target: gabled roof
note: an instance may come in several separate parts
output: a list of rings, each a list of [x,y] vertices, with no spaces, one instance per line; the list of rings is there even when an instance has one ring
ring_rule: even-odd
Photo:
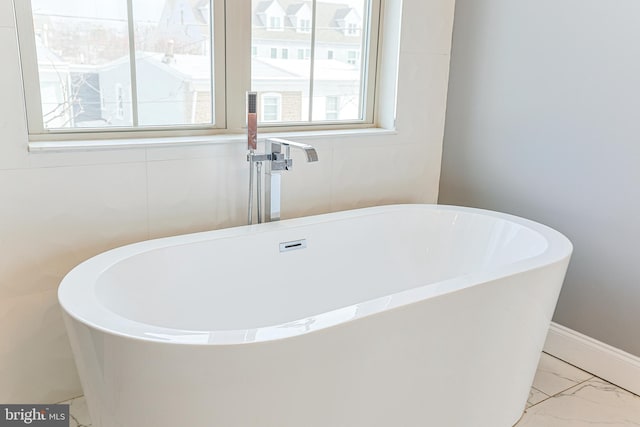
[[[343,9],[338,9],[335,13],[335,20],[341,20],[345,18],[351,13],[352,9],[353,8],[341,8]]]
[[[144,61],[172,75],[181,80],[196,81],[200,80],[208,82],[211,77],[211,63],[209,58],[205,56],[176,54],[173,62],[167,63],[163,61],[164,55],[159,53],[151,52],[137,52],[138,61]],[[282,80],[307,82],[309,78],[309,60],[257,58],[252,58],[253,80]],[[352,81],[360,78],[360,72],[358,67],[335,60],[315,60],[315,79],[321,81],[333,80],[340,81]],[[94,71],[108,71],[116,67],[128,63],[129,57],[125,56]]]
[[[302,33],[298,33],[290,17],[295,15],[305,5],[310,8],[312,7],[312,2],[307,0],[271,0],[257,3],[254,13],[255,22],[253,32],[255,37],[259,39],[284,40],[303,40],[308,41],[308,34]],[[349,14],[356,11],[347,4],[342,4],[323,2],[319,0],[316,9],[316,20],[317,28],[322,30],[317,32],[316,37],[318,41],[325,42],[331,42],[351,44],[356,43],[360,44],[360,35],[355,35],[345,34],[344,30],[339,21],[343,21]],[[285,26],[284,31],[270,31],[265,28],[267,24],[263,19],[263,14],[275,1],[286,11],[288,16],[285,20]]]
[[[276,0],[269,0],[265,1],[259,2],[256,8],[255,13],[262,13],[266,12],[269,8],[274,2]]]
[[[309,78],[309,60],[303,60],[282,59],[260,58],[252,58],[252,66],[254,71],[253,80],[271,80],[275,79],[286,80],[295,80],[307,82]],[[360,79],[360,71],[358,67],[335,60],[315,60],[314,79],[317,81],[354,81]]]
[[[295,15],[306,5],[303,3],[298,3],[300,4],[295,4],[291,5],[286,9],[287,15]]]

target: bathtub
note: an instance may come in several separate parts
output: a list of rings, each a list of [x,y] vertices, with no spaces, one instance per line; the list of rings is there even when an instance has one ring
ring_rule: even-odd
[[[112,250],[81,263],[63,279],[58,296],[94,427],[428,427],[510,427],[521,418],[572,250],[572,245],[562,234],[535,222],[495,212],[438,205],[395,205],[355,210],[271,223],[152,240]]]

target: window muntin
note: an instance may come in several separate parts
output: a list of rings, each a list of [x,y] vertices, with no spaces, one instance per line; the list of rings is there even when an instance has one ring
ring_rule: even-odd
[[[183,5],[196,5],[196,12],[214,17],[210,22],[210,37],[201,43],[211,49],[210,88],[194,87],[179,101],[192,107],[177,120],[157,121],[158,125],[148,125],[141,111],[139,100],[158,105],[161,99],[138,98],[138,84],[143,87],[155,78],[140,82],[141,76],[123,75],[120,84],[122,89],[116,90],[114,81],[93,77],[87,78],[73,70],[63,80],[67,86],[61,84],[57,75],[55,82],[40,78],[36,50],[36,43],[31,2],[47,3],[49,8],[61,12],[57,4],[77,2],[81,0],[26,0],[15,3],[25,89],[30,140],[65,139],[85,139],[144,136],[205,135],[219,128],[218,133],[227,129],[238,132],[245,122],[244,95],[255,82],[249,72],[257,57],[271,54],[269,47],[245,43],[248,24],[256,19],[246,3],[221,0],[165,1],[183,7],[174,13],[176,23],[189,23],[191,10]],[[312,5],[316,13],[324,1],[305,1],[306,8],[300,8],[297,21],[288,21],[288,15],[283,16],[281,23],[283,29],[281,42],[272,44],[279,49],[287,50],[289,61],[315,62],[318,57],[327,59],[329,49],[317,40],[313,47],[310,38],[321,29],[314,27],[311,19]],[[147,52],[151,22],[142,22],[136,17],[148,2],[160,3],[165,0],[114,0],[110,2],[85,0],[82,8],[75,8],[73,17],[77,17],[93,3],[107,9],[126,7],[125,18],[120,18],[120,24],[126,21],[126,28],[119,33],[133,34],[128,43],[113,43],[112,49],[119,45],[127,54],[121,56],[121,62],[125,62],[128,56],[130,70],[146,62],[140,59],[140,52]],[[371,21],[362,23],[366,26],[360,49],[364,52],[361,62],[366,62],[361,98],[356,101],[356,109],[362,109],[362,98],[366,98],[365,111],[354,120],[346,119],[343,123],[349,127],[371,126],[373,122],[373,89],[375,82],[375,55],[364,56],[368,52],[376,53],[379,0],[357,0],[365,5],[364,15]],[[298,91],[287,90],[271,91],[264,87],[263,93],[279,93],[282,97],[282,105],[296,105],[299,114],[281,114],[282,122],[269,122],[270,126],[285,128],[294,125],[313,125],[324,120],[323,115],[313,114],[314,105],[317,112],[324,111],[324,103],[312,98],[304,108]],[[44,93],[44,98],[53,98],[56,106],[62,103],[78,118],[71,121],[74,125],[44,126],[41,97]],[[297,37],[306,37],[309,41],[306,46],[298,47],[289,44],[289,23]],[[162,50],[162,60],[171,61],[171,47],[174,59],[180,54],[168,42]],[[84,101],[84,105],[73,105],[74,93],[71,89],[84,84],[85,93],[74,94]],[[280,8],[284,5],[289,13],[294,0],[265,1]],[[91,58],[86,53],[76,56],[88,67]],[[373,49],[369,49],[368,31],[373,31]],[[135,121],[134,110],[138,116],[138,127],[127,126]],[[334,60],[345,61],[336,51]],[[196,107],[203,104],[208,105],[207,109]],[[90,90],[99,93],[87,95]],[[310,32],[296,30],[308,28]],[[336,128],[334,123],[326,128]],[[309,82],[313,73],[309,70]],[[344,0],[344,5],[353,0]],[[82,121],[84,126],[75,125]]]

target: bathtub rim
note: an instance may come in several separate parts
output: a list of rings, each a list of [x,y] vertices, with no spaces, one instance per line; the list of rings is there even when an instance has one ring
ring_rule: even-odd
[[[447,293],[456,292],[468,287],[525,272],[559,262],[568,261],[573,249],[571,242],[561,233],[545,225],[513,215],[482,209],[458,206],[430,204],[394,204],[342,211],[268,223],[242,226],[180,235],[147,240],[115,248],[92,257],[74,267],[62,280],[58,289],[58,301],[65,314],[75,321],[105,333],[135,340],[186,345],[233,345],[257,343],[289,338],[317,331]],[[381,214],[395,211],[400,209],[426,209],[492,217],[521,225],[539,234],[546,240],[547,248],[540,254],[502,266],[498,269],[476,272],[413,288],[393,294],[365,301],[281,324],[240,330],[192,330],[164,327],[140,322],[124,317],[109,310],[100,302],[95,293],[95,284],[102,273],[124,259],[150,251],[201,242],[214,239],[224,239],[294,228],[375,214]],[[312,321],[312,325],[323,324],[319,327],[292,326]],[[78,286],[77,281],[84,282],[85,286]]]

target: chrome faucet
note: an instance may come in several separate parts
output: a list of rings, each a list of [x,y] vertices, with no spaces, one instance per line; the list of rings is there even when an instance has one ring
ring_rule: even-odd
[[[279,138],[269,138],[265,140],[267,157],[269,155],[269,160],[266,165],[265,202],[265,219],[267,222],[280,220],[281,212],[281,172],[292,169],[293,164],[290,154],[290,147],[301,149],[305,152],[306,156],[307,162],[318,162],[318,156],[316,150],[310,145]],[[282,151],[283,147],[285,151]]]
[[[247,92],[247,125],[248,149],[247,160],[250,165],[250,175],[248,209],[248,224],[253,224],[254,188],[254,181],[256,181],[257,205],[257,217],[258,223],[263,222],[262,215],[262,162],[266,163],[265,173],[267,178],[265,188],[266,210],[265,221],[276,221],[280,219],[281,201],[281,172],[292,169],[293,161],[290,155],[290,147],[301,149],[306,153],[307,162],[318,162],[317,152],[312,146],[279,138],[268,138],[265,142],[265,154],[256,154],[257,144],[257,92]],[[256,170],[256,177],[254,180],[254,166]]]
[[[249,148],[247,160],[250,164],[250,175],[248,217],[248,224],[253,224],[253,201],[254,167],[256,168],[257,194],[257,217],[258,223],[262,223],[262,163],[265,162],[265,210],[264,221],[279,221],[281,216],[281,190],[282,172],[292,169],[293,161],[290,154],[290,147],[301,149],[305,152],[307,162],[318,162],[318,155],[315,149],[310,145],[278,138],[266,138],[265,143],[265,154],[256,154],[254,149]]]

